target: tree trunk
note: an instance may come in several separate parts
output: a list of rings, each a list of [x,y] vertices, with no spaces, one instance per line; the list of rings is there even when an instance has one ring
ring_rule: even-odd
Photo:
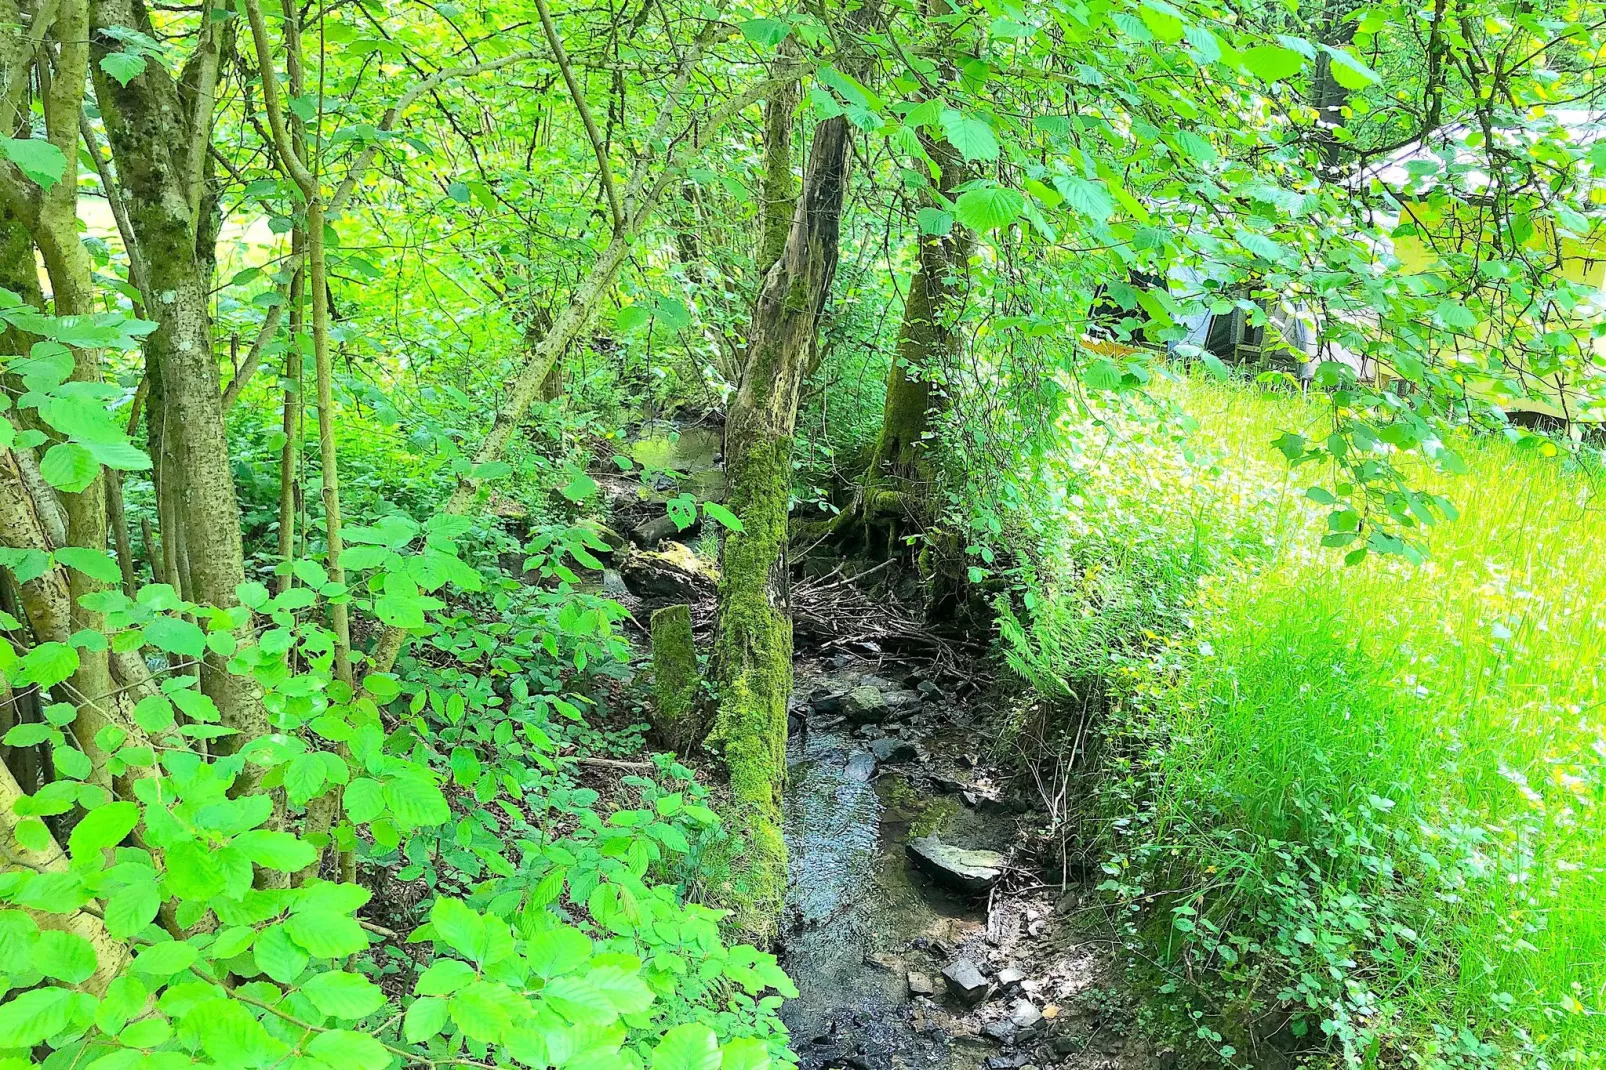
[[[726,425],[727,506],[742,524],[724,539],[712,673],[718,707],[707,743],[721,755],[740,817],[736,823],[751,837],[735,881],[740,924],[760,937],[772,936],[786,881],[786,852],[780,829],[780,794],[784,782],[787,702],[792,688],[792,627],[788,597],[787,532],[794,427],[800,387],[838,260],[839,229],[851,159],[851,128],[841,116],[822,121],[815,130],[803,186],[781,254],[769,270],[754,309],[741,382],[731,402]],[[775,108],[766,114],[766,126],[792,122]],[[771,160],[765,172],[779,174],[781,163]],[[766,145],[785,144],[766,135]]]
[[[844,521],[859,526],[870,551],[893,556],[900,521],[917,528],[925,525],[933,473],[927,438],[932,413],[945,407],[947,401],[938,377],[953,365],[958,343],[956,321],[964,306],[973,236],[956,224],[949,234],[939,237],[920,235],[915,269],[906,295],[895,358],[888,374],[881,427],[864,479],[864,486],[854,515]],[[940,169],[939,192],[947,198],[968,177],[963,161],[949,144],[927,142],[926,149]]]
[[[163,545],[180,580],[187,578],[188,598],[225,609],[238,605],[237,589],[245,577],[240,517],[231,468],[208,307],[210,281],[197,256],[197,225],[190,209],[192,186],[187,170],[192,136],[210,138],[210,122],[191,132],[175,84],[161,64],[153,63],[125,86],[103,73],[98,62],[119,44],[105,32],[120,25],[153,32],[144,11],[129,0],[94,0],[91,15],[96,94],[152,292],[160,297],[148,311],[158,326],[146,341],[147,374],[151,381],[147,423],[160,431],[160,496],[171,500],[161,516]],[[267,732],[267,718],[254,682],[228,673],[225,658],[209,653],[200,679],[241,744]]]

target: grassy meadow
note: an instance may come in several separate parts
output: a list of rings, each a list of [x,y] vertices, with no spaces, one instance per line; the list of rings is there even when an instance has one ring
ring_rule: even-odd
[[[1289,469],[1268,443],[1282,431],[1321,427],[1318,403],[1191,379],[1164,391],[1189,417],[1169,435],[1142,419],[1112,419],[1113,432],[1070,449],[1057,479],[1080,508],[1059,546],[1063,590],[1044,582],[1027,659],[1057,660],[1063,678],[1098,669],[1121,680],[1098,790],[1109,889],[1131,906],[1130,936],[1175,988],[1238,1027],[1200,1028],[1205,1039],[1241,1059],[1253,1043],[1306,1051],[1326,1033],[1351,1063],[1461,1066],[1606,1064],[1606,514],[1597,467],[1499,441],[1462,445],[1471,473],[1457,478],[1420,475],[1450,497],[1462,515],[1436,528],[1425,564],[1374,558],[1351,568],[1317,544],[1321,514],[1303,495],[1321,473]],[[1141,649],[1123,640],[1135,622],[1158,640]]]

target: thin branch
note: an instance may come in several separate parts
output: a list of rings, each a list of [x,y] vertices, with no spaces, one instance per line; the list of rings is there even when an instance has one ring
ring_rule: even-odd
[[[621,233],[625,227],[625,216],[608,159],[607,147],[596,125],[583,90],[576,77],[555,26],[545,0],[534,0],[548,42],[577,109],[598,162],[599,176],[609,203],[614,233]]]

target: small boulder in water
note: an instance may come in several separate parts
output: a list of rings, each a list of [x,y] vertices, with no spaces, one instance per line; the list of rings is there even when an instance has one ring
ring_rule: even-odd
[[[972,894],[986,893],[1001,879],[1005,860],[1003,856],[993,851],[966,849],[943,843],[933,834],[906,842],[906,851],[916,865],[934,879],[957,890]]]
[[[918,749],[915,743],[893,737],[882,737],[871,741],[869,745],[871,751],[880,762],[899,762],[916,760],[918,753]]]
[[[849,757],[845,770],[845,774],[848,779],[853,781],[866,782],[873,776],[877,763],[874,755],[867,751],[856,751]]]

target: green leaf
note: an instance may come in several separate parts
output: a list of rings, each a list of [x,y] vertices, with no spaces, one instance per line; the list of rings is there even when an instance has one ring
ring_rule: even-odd
[[[944,109],[939,119],[946,139],[968,161],[992,161],[998,158],[999,146],[991,127],[985,120],[962,113],[954,109]]]
[[[420,1043],[438,1034],[445,1025],[448,1017],[449,1005],[445,999],[434,997],[424,997],[414,1001],[408,1008],[404,1020],[404,1037],[408,1043]]]
[[[121,582],[121,571],[116,561],[107,552],[81,547],[65,547],[54,552],[56,561],[104,583],[115,584]]]
[[[135,802],[117,801],[99,807],[89,812],[74,828],[70,835],[68,846],[70,854],[76,859],[95,851],[118,844],[133,830],[140,818],[140,807]]]
[[[928,206],[919,209],[916,216],[918,225],[922,234],[939,237],[948,235],[952,230],[955,220],[954,215],[946,211]]]
[[[74,442],[54,444],[46,453],[40,464],[40,473],[50,485],[60,490],[75,493],[85,490],[100,473],[100,465],[87,448]]]
[[[177,617],[158,617],[145,626],[144,632],[146,641],[160,650],[190,658],[200,658],[205,652],[205,632],[193,622]]]
[[[1273,83],[1291,78],[1303,69],[1304,59],[1299,53],[1287,48],[1271,45],[1257,45],[1242,52],[1242,62],[1244,70],[1263,81]]]
[[[445,996],[454,993],[477,978],[477,974],[473,967],[459,960],[443,958],[437,960],[420,974],[416,983],[415,992],[422,996]]]
[[[670,1028],[653,1050],[650,1066],[651,1070],[720,1070],[721,1056],[717,1038],[712,1029],[700,1023],[687,1023]]]
[[[65,988],[47,987],[21,994],[0,1007],[0,1048],[15,1049],[30,1048],[65,1030],[74,1018],[74,1005],[68,998],[75,994]]]
[[[1469,330],[1477,326],[1479,319],[1477,314],[1458,301],[1445,299],[1438,302],[1435,308],[1435,312],[1439,320],[1448,328],[1455,330]]]
[[[368,778],[358,778],[353,780],[346,786],[342,795],[342,801],[348,817],[353,823],[363,823],[371,821],[385,809],[384,790],[378,782]]]
[[[146,61],[144,57],[136,53],[124,51],[110,53],[102,58],[99,65],[103,71],[121,85],[126,86],[146,69]]]
[[[386,782],[383,790],[388,809],[399,827],[406,830],[443,824],[451,818],[451,811],[439,788],[418,776],[402,776]]]
[[[956,203],[956,217],[960,223],[980,233],[985,233],[1008,226],[1018,219],[1024,206],[1024,196],[1015,190],[995,185],[989,185],[979,188],[973,188],[960,195]]]
[[[284,923],[286,930],[293,940],[315,958],[337,958],[356,953],[367,948],[368,942],[360,926],[352,917],[330,911],[317,910],[294,914]]]
[[[132,961],[131,968],[138,972],[159,976],[168,976],[189,968],[197,959],[198,953],[195,947],[184,941],[165,941],[143,948]]]
[[[292,983],[306,968],[310,960],[309,954],[292,939],[284,924],[275,924],[264,929],[258,934],[253,945],[253,954],[259,968],[272,979],[283,984]]]
[[[768,1047],[763,1040],[755,1037],[739,1037],[726,1042],[722,1048],[720,1070],[767,1070],[770,1065],[770,1057]]]
[[[1076,212],[1102,223],[1108,220],[1114,211],[1114,201],[1102,184],[1072,175],[1054,176],[1053,185],[1065,199],[1066,204]]]
[[[545,980],[576,970],[588,961],[592,952],[592,942],[585,934],[570,926],[559,925],[538,932],[527,940],[525,954],[533,972]]]
[[[485,952],[485,920],[458,899],[447,897],[439,897],[431,908],[430,919],[437,938],[468,958],[479,960]]]
[[[319,854],[314,846],[289,833],[265,829],[257,829],[245,832],[235,837],[232,843],[257,865],[284,872],[296,872],[314,863]]]
[[[743,21],[738,24],[743,35],[749,42],[762,47],[773,47],[779,45],[786,37],[790,31],[789,25],[782,20],[770,18],[756,18]]]
[[[20,669],[12,682],[16,684],[33,684],[43,688],[52,687],[68,679],[79,668],[79,654],[68,644],[57,642],[39,644],[20,659]]]
[[[576,472],[568,482],[560,489],[560,493],[568,500],[574,502],[581,502],[596,493],[597,485],[595,481],[583,472]]]
[[[93,975],[98,966],[95,950],[88,940],[74,933],[46,929],[40,933],[33,953],[33,968],[48,976],[72,985],[79,984]]]
[[[243,1004],[227,998],[219,998],[198,1004],[190,1009],[182,1021],[183,1028],[197,1036],[207,1054],[223,1066],[266,1066],[286,1050],[284,1043],[270,1036],[262,1025]]]
[[[705,502],[703,506],[704,513],[729,530],[741,533],[744,529],[741,520],[724,505],[714,502]]]
[[[110,896],[106,903],[105,914],[106,928],[111,935],[120,939],[125,939],[134,935],[150,925],[157,915],[162,901],[156,882],[148,880],[129,885]]]
[[[336,1018],[357,1019],[372,1013],[386,1003],[386,997],[382,989],[364,977],[353,973],[331,972],[314,976],[302,986],[302,991],[322,1013]]]
[[[0,138],[0,153],[17,166],[24,176],[44,190],[48,190],[62,179],[65,172],[66,160],[61,150],[46,140],[30,139]]]
[[[1330,58],[1329,69],[1333,78],[1341,87],[1351,90],[1361,90],[1379,81],[1379,75],[1345,48],[1324,44],[1319,46]]]

